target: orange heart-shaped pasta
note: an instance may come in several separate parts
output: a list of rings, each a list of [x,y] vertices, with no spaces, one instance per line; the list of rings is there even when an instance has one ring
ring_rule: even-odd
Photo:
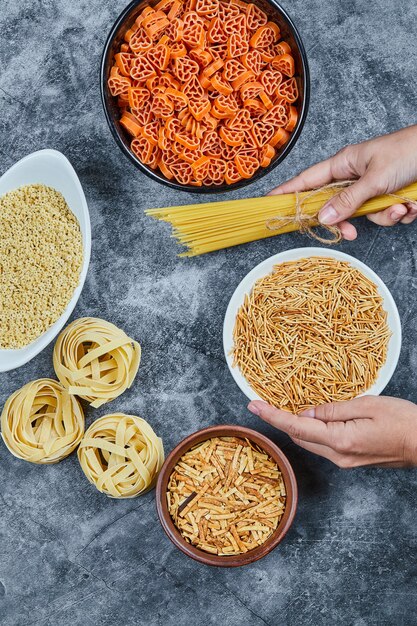
[[[299,120],[297,64],[290,45],[281,39],[280,23],[268,19],[267,14],[257,5],[239,0],[160,0],[152,7],[146,5],[125,33],[114,55],[114,63],[108,78],[108,87],[120,111],[120,126],[130,138],[131,152],[144,164],[182,185],[201,186],[229,185],[254,175],[259,168],[268,167],[296,129]]]

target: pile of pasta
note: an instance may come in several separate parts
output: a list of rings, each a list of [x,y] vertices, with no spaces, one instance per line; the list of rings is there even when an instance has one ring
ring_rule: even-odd
[[[30,382],[10,396],[5,404],[0,418],[2,439],[13,456],[33,463],[44,464],[56,463],[65,458],[79,446],[78,457],[82,470],[89,480],[99,491],[116,498],[131,498],[142,494],[153,486],[164,461],[164,453],[162,441],[145,420],[137,416],[114,413],[95,420],[84,434],[84,411],[76,395],[89,402],[92,407],[97,407],[118,397],[132,384],[139,367],[141,352],[140,344],[130,338],[120,329],[107,321],[97,318],[81,318],[74,321],[62,331],[55,344],[53,358],[55,370],[60,382],[46,378]]]
[[[87,478],[97,489],[110,497],[119,498],[132,498],[142,494],[147,491],[153,486],[164,461],[164,453],[162,441],[145,420],[137,416],[116,413],[103,416],[95,421],[87,430],[78,450],[78,458],[82,469]]]
[[[138,370],[141,354],[140,344],[127,336],[123,330],[104,320],[97,318],[81,318],[74,321],[63,330],[56,341],[53,358],[54,367],[60,382],[47,378],[39,379],[28,383],[11,395],[6,402],[0,417],[1,435],[6,446],[13,455],[26,461],[39,464],[57,463],[66,457],[78,447],[78,457],[82,470],[89,480],[99,491],[116,498],[131,498],[142,494],[153,486],[164,461],[164,453],[162,441],[155,433],[150,425],[141,417],[119,413],[104,416],[93,422],[84,434],[84,412],[78,398],[82,398],[96,408],[118,397],[132,384]]]
[[[1,430],[3,441],[11,453],[18,458],[37,464],[48,464],[57,463],[67,456],[78,446],[84,433],[84,415],[82,407],[76,398],[70,395],[62,385],[53,379],[44,378],[29,382],[10,396],[4,406],[1,416]]]
[[[268,166],[280,148],[287,143],[297,123],[298,113],[295,104],[298,98],[298,87],[293,56],[289,43],[280,40],[280,29],[258,6],[237,0],[162,0],[153,8],[146,6],[125,35],[119,51],[115,56],[108,83],[111,94],[116,97],[121,114],[120,123],[132,137],[131,151],[144,164],[155,170],[159,169],[166,178],[186,185],[209,186],[235,183],[252,177],[259,168]]]
[[[89,402],[93,408],[97,408],[106,403],[115,399],[131,386],[136,376],[139,367],[141,356],[141,347],[139,343],[128,337],[124,331],[116,326],[102,319],[89,317],[76,319],[60,333],[54,347],[53,356],[54,369],[58,378],[70,394],[74,394]]]

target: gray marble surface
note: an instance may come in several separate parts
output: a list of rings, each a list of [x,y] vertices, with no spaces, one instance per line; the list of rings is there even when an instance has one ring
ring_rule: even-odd
[[[113,321],[143,344],[143,361],[135,385],[112,405],[87,411],[87,423],[112,409],[144,416],[163,438],[167,452],[186,435],[206,425],[234,422],[258,429],[279,442],[292,462],[299,482],[300,497],[297,518],[285,540],[273,553],[253,566],[235,570],[205,568],[182,555],[168,542],[157,520],[153,492],[137,500],[114,501],[98,493],[84,478],[75,455],[55,466],[40,467],[17,460],[0,445],[0,622],[3,626],[136,625],[179,626],[221,624],[229,626],[334,625],[417,625],[417,543],[416,502],[417,472],[373,469],[344,471],[298,448],[247,412],[245,399],[228,374],[222,351],[222,322],[227,303],[237,283],[255,264],[277,252],[310,243],[295,233],[194,259],[178,259],[168,228],[143,216],[144,208],[186,203],[188,197],[160,186],[139,173],[114,144],[101,109],[98,80],[99,62],[106,35],[127,0],[1,0],[0,13],[0,173],[29,152],[46,147],[59,149],[73,162],[83,184],[91,213],[94,246],[86,285],[73,316],[95,315]],[[344,145],[417,121],[417,49],[415,45],[417,10],[414,0],[309,0],[282,0],[300,30],[308,52],[312,75],[312,101],[307,123],[295,150],[277,171],[249,189],[256,196]],[[386,230],[362,221],[359,240],[339,247],[369,264],[390,287],[399,306],[404,332],[404,343],[399,365],[386,393],[417,401],[416,228],[400,226]],[[0,376],[0,406],[13,390],[32,379],[52,375],[51,346],[24,367]],[[234,195],[247,198],[249,188]]]

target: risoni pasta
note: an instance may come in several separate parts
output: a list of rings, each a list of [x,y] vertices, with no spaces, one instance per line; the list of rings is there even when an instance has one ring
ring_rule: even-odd
[[[154,8],[146,6],[125,34],[124,40],[115,56],[108,83],[111,94],[116,98],[120,111],[120,124],[132,138],[130,146],[133,154],[144,164],[183,185],[210,186],[235,183],[242,179],[251,178],[260,167],[267,167],[278,152],[289,140],[298,120],[298,83],[293,52],[288,42],[281,41],[280,29],[257,5],[239,0],[160,0]]]
[[[278,407],[296,413],[310,407],[333,401],[348,400],[368,390],[375,381],[379,370],[386,360],[390,332],[382,300],[374,283],[347,262],[321,257],[310,258],[281,263],[275,266],[273,272],[256,282],[250,294],[246,295],[235,321],[233,356],[234,362],[255,392],[264,400]]]
[[[116,398],[131,386],[139,367],[141,355],[141,345],[127,336],[125,332],[107,321],[97,318],[79,318],[66,327],[59,336],[54,347],[53,360],[55,371],[59,380],[68,390],[70,394],[74,394],[86,400],[95,408]]]
[[[187,249],[179,256],[193,256],[269,237],[294,231],[300,228],[300,223],[296,217],[296,204],[297,198],[295,194],[284,194],[273,196],[178,206],[147,210],[148,215],[171,224],[173,228],[173,236]],[[390,195],[385,195],[369,200],[355,213],[355,217],[379,211],[399,201],[399,196],[417,201],[417,182],[396,193],[396,200]],[[299,193],[299,199],[302,203],[302,215],[314,217],[326,201],[336,193],[333,187],[316,192]],[[268,227],[271,220],[274,220],[274,231]],[[317,221],[312,220],[312,225],[317,225]]]
[[[88,480],[100,491],[111,497],[118,498],[132,498],[142,494],[152,487],[161,468],[164,460],[164,453],[162,441],[144,419],[136,416],[117,413],[103,416],[95,421],[88,429],[80,444],[78,451],[78,456],[81,467]]]
[[[67,390],[55,380],[45,378],[29,382],[10,396],[4,406],[1,416],[1,432],[3,440],[9,450],[14,456],[33,463],[44,464],[50,464],[58,462],[67,456],[77,447],[84,433],[84,414],[81,406],[76,398],[69,395]]]
[[[58,320],[68,305],[79,282],[83,259],[83,243],[79,222],[70,209],[63,195],[53,188],[40,184],[30,184],[12,190],[0,197],[0,349],[18,349],[28,345],[39,337]]]

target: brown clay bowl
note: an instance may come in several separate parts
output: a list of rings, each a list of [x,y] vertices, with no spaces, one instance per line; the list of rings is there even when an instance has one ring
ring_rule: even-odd
[[[249,564],[258,560],[270,553],[282,540],[291,526],[296,512],[298,493],[296,479],[290,463],[278,446],[265,436],[253,430],[244,427],[232,425],[222,425],[205,428],[190,435],[181,441],[167,457],[159,475],[156,490],[156,503],[158,515],[163,528],[169,538],[183,553],[201,563],[207,565],[225,567],[235,567]],[[174,467],[182,455],[195,445],[215,436],[231,436],[249,439],[268,453],[277,464],[283,476],[287,494],[286,507],[283,515],[277,528],[264,544],[243,554],[228,556],[218,556],[203,551],[187,542],[176,528],[168,510],[166,495],[169,479]]]

